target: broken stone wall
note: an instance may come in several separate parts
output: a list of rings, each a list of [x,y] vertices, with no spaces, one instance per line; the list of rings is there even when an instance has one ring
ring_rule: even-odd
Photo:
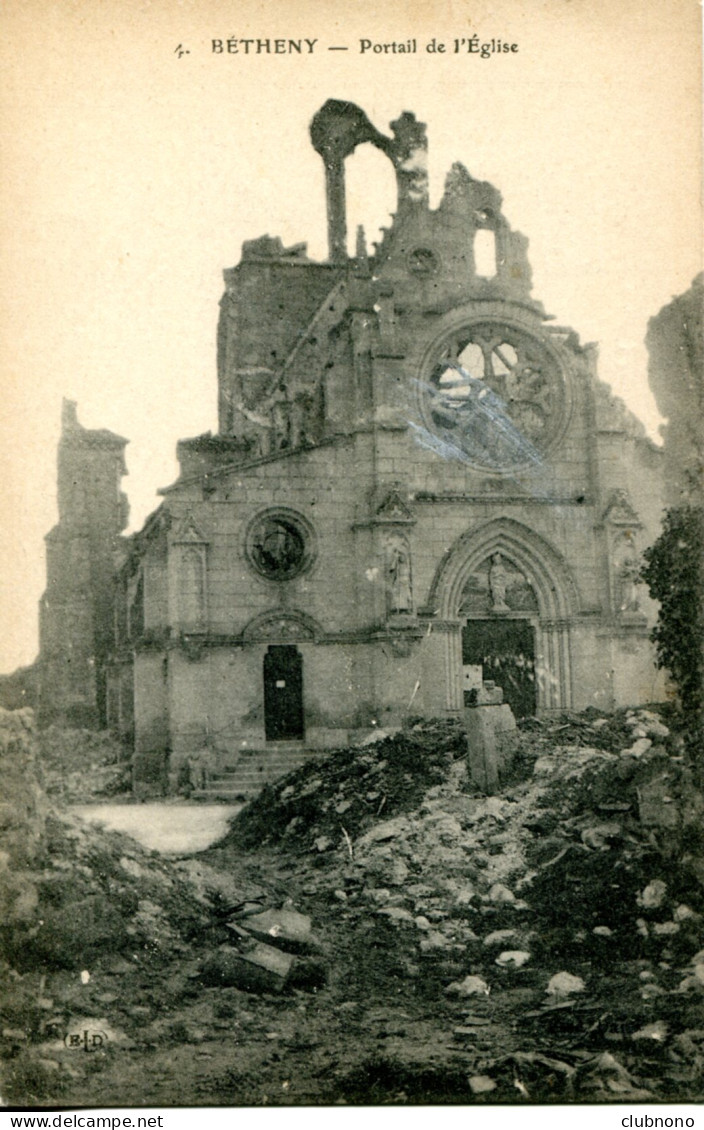
[[[700,274],[687,292],[675,298],[650,320],[646,341],[650,356],[648,376],[650,385],[660,411],[668,420],[663,430],[667,499],[667,506],[704,505],[704,326],[704,274]]]

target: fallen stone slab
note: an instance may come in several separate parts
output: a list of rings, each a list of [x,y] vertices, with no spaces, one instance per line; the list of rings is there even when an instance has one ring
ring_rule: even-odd
[[[295,960],[293,956],[271,946],[256,942],[248,952],[242,952],[230,947],[221,947],[204,962],[198,978],[204,985],[213,986],[233,987],[256,993],[268,992],[277,993],[282,992]]]
[[[237,917],[232,924],[246,930],[248,934],[267,945],[291,954],[307,954],[318,953],[321,947],[312,932],[312,923],[308,916],[289,909],[268,910],[243,918]]]

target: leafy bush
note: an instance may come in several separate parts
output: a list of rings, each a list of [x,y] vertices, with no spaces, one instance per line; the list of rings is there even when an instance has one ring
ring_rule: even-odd
[[[702,750],[704,734],[704,509],[685,507],[667,511],[661,535],[644,554],[646,563],[641,575],[649,588],[651,596],[660,603],[658,622],[651,635],[657,649],[658,665],[669,670],[678,688],[689,750],[698,756],[700,774],[704,769]]]

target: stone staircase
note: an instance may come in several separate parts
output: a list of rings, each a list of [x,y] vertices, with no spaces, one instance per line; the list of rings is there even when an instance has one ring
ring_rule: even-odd
[[[237,802],[250,799],[266,785],[282,777],[315,756],[319,756],[319,752],[307,750],[301,742],[273,742],[268,744],[266,749],[248,749],[236,753],[220,752],[218,759],[218,769],[210,774],[206,786],[194,792],[193,797],[200,800]]]

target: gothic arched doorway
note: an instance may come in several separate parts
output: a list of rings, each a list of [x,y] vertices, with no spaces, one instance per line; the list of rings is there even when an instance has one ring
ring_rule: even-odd
[[[463,534],[448,551],[435,574],[428,603],[443,618],[448,709],[461,709],[465,693],[488,680],[503,688],[504,698],[519,717],[539,711],[570,708],[572,694],[571,685],[570,624],[578,603],[576,588],[565,562],[549,544],[522,523],[501,517]]]

